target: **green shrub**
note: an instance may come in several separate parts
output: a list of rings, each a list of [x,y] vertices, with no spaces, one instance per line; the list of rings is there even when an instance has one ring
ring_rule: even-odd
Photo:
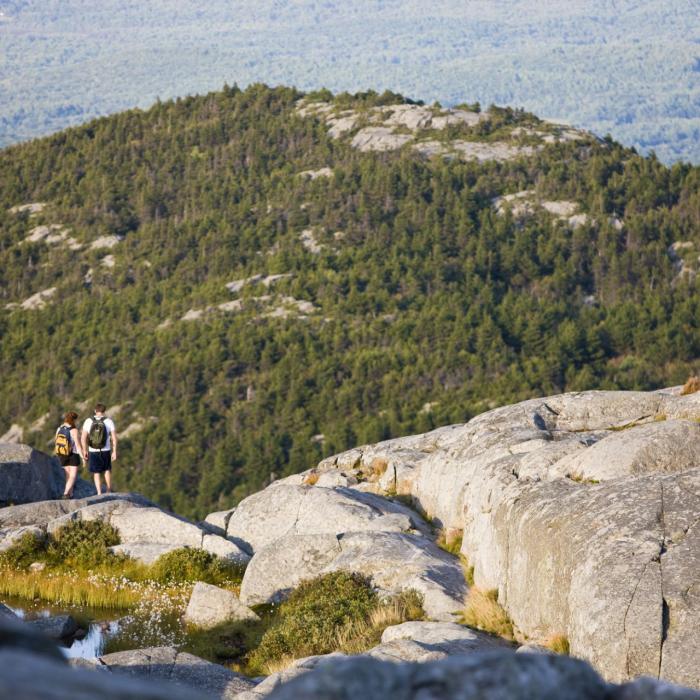
[[[0,554],[0,565],[18,570],[23,570],[28,568],[28,566],[34,562],[42,560],[45,556],[45,542],[39,539],[32,533],[29,532],[24,534],[21,538],[5,551]]]
[[[150,569],[150,578],[161,583],[168,584],[202,581],[214,584],[229,584],[240,582],[242,575],[242,567],[219,558],[203,550],[184,547],[160,556]]]
[[[366,620],[378,605],[378,598],[367,577],[347,572],[335,572],[302,583],[279,608],[278,619],[263,636],[259,646],[250,658],[250,669],[261,670],[272,661],[284,658],[328,653],[335,650],[338,633],[350,624]]]
[[[61,567],[73,567],[82,568],[99,566],[107,562],[115,556],[109,551],[109,547],[119,544],[120,540],[117,530],[109,524],[98,520],[88,521],[72,521],[52,535],[47,550],[47,557],[52,564]]]

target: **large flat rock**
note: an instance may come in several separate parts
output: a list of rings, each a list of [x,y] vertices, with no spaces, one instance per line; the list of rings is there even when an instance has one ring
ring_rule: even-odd
[[[329,488],[277,482],[269,487],[243,500],[230,516],[227,523],[227,535],[248,545],[253,552],[289,534],[340,534],[346,532],[375,531],[406,532],[412,530],[426,531],[426,524],[414,511],[400,504],[391,502],[384,498],[347,488]]]
[[[254,687],[254,682],[222,666],[170,647],[155,647],[138,650],[119,652],[100,657],[101,663],[116,674],[127,675],[135,678],[165,681],[182,686],[193,692],[202,692],[212,697],[224,700],[232,700],[240,693]]]

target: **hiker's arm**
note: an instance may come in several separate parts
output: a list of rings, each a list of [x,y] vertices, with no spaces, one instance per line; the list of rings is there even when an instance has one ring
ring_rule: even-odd
[[[80,456],[86,459],[86,453],[81,444],[80,434],[77,428],[72,428],[70,432],[71,432],[71,438]]]
[[[110,435],[112,452],[111,457],[112,461],[117,459],[117,449],[118,439],[116,429],[113,429]]]
[[[82,452],[84,458],[87,458],[88,452],[88,435],[87,431],[83,430],[81,438]]]

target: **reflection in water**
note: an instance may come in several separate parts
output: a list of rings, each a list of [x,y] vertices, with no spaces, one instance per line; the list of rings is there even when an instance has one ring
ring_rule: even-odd
[[[111,621],[102,623],[93,623],[89,625],[88,632],[84,638],[75,641],[68,647],[62,647],[61,650],[67,658],[94,658],[102,655],[107,639],[115,634],[119,630],[119,625],[118,621]]]

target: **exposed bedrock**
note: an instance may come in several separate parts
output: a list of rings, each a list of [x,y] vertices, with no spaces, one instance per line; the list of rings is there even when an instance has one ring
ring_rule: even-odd
[[[424,434],[357,448],[323,461],[313,473],[337,471],[359,482],[356,488],[382,493],[397,491],[411,496],[422,511],[445,528],[463,531],[462,551],[474,568],[475,585],[499,591],[499,602],[507,609],[522,640],[544,641],[553,635],[567,635],[574,655],[591,661],[609,680],[619,681],[645,674],[700,688],[700,424],[700,393],[682,397],[670,390],[663,392],[584,392],[531,400],[483,413],[464,425],[449,426]],[[387,466],[378,477],[376,464]]]

